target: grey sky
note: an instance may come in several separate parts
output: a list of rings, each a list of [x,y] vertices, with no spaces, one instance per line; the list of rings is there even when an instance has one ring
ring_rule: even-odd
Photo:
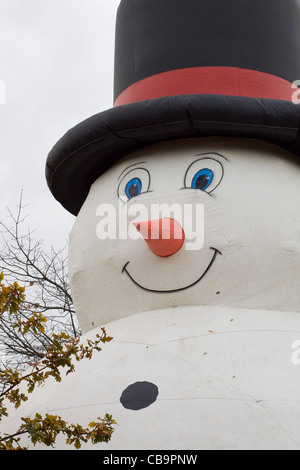
[[[55,201],[46,184],[45,175],[45,163],[48,152],[58,139],[70,128],[90,116],[111,107],[113,102],[113,75],[115,18],[119,0],[0,0],[0,80],[6,84],[6,104],[0,104],[0,218],[5,216],[5,205],[13,209],[17,204],[22,188],[24,201],[27,205],[28,225],[38,230],[37,236],[58,248],[63,246],[73,223],[74,218]]]

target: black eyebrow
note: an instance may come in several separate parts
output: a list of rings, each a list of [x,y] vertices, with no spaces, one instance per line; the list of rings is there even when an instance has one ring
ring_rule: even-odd
[[[143,164],[147,163],[145,161],[144,162],[140,162],[130,165],[124,169],[120,175],[119,174],[118,180],[119,180],[125,171],[130,168],[137,165]]]
[[[216,152],[206,152],[204,153],[195,155],[198,156],[213,155],[218,156],[223,158],[227,161],[229,161],[228,158],[221,154]]]

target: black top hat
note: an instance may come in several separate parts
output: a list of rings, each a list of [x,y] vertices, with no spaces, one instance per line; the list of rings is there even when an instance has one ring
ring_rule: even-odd
[[[299,134],[300,106],[291,102],[295,90],[291,84],[300,78],[300,5],[298,0],[122,0],[118,10],[116,32],[115,77],[115,106],[80,123],[61,138],[48,155],[46,172],[48,185],[54,196],[67,210],[76,215],[79,211],[94,181],[122,156],[143,146],[162,141],[184,138],[207,136],[232,136],[257,138],[272,142],[300,156],[300,138]]]

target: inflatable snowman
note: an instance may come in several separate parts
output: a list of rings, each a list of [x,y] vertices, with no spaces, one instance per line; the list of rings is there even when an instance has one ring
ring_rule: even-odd
[[[115,339],[90,361],[79,363],[77,369],[60,384],[50,383],[35,392],[35,399],[22,408],[21,413],[49,412],[59,414],[63,419],[84,424],[106,413],[112,414],[118,425],[109,444],[99,444],[96,449],[228,449],[300,449],[300,375],[298,350],[300,335],[300,173],[299,106],[293,103],[293,82],[300,77],[300,8],[297,0],[188,0],[137,0],[122,0],[118,11],[116,40],[115,107],[88,119],[68,132],[50,152],[47,163],[47,180],[53,195],[69,211],[77,217],[70,235],[69,268],[73,300],[85,338],[93,338],[101,325]],[[64,448],[64,440],[58,441],[57,448]]]

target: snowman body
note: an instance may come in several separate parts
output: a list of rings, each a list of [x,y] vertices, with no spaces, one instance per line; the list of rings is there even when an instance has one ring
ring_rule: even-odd
[[[64,378],[59,384],[51,380],[42,388],[37,389],[27,402],[5,422],[5,430],[13,432],[19,425],[20,416],[33,415],[37,412],[58,415],[69,422],[85,425],[108,412],[117,422],[111,441],[107,444],[83,444],[83,449],[104,450],[298,450],[300,446],[300,409],[298,395],[300,380],[299,366],[293,360],[293,344],[300,336],[299,313],[271,311],[192,306],[144,312],[110,323],[106,328],[115,338],[89,361],[83,361],[76,366],[76,372]],[[55,449],[68,449],[64,438],[58,437]],[[85,334],[81,340],[92,339],[99,330],[95,329]],[[23,439],[22,444],[29,444],[28,439]]]

